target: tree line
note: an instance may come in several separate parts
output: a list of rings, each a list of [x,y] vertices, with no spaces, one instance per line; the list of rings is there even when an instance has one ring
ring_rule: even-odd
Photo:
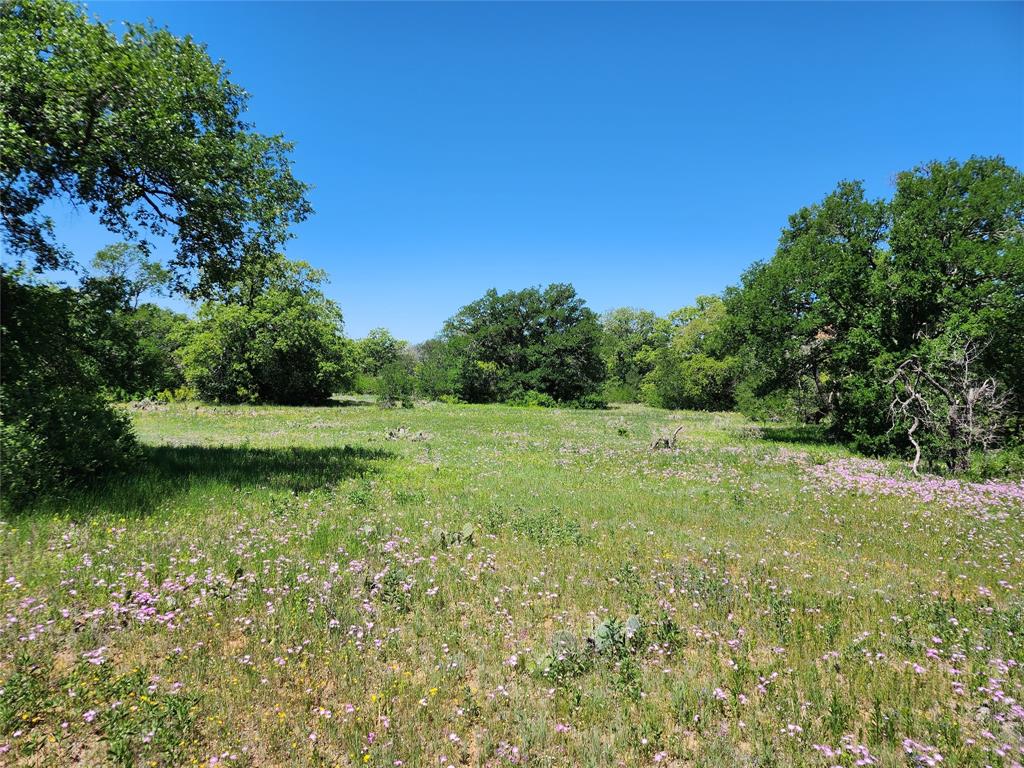
[[[1024,176],[998,156],[931,162],[897,174],[891,199],[868,199],[861,183],[848,181],[790,217],[773,256],[748,268],[737,284],[662,317],[642,309],[621,308],[598,316],[567,283],[485,295],[454,313],[435,338],[412,347],[380,329],[357,341],[344,337],[341,309],[324,294],[325,273],[281,255],[292,225],[311,214],[306,186],[292,175],[289,142],[259,133],[243,119],[247,96],[197,42],[148,25],[129,25],[120,37],[66,0],[1,0],[0,5],[0,230],[9,257],[19,263],[0,274],[2,351],[0,429],[5,503],[130,465],[139,451],[129,421],[111,401],[145,397],[290,404],[318,403],[341,391],[373,391],[383,404],[411,404],[415,396],[455,402],[602,408],[610,401],[642,401],[661,408],[738,409],[755,419],[814,423],[831,438],[872,454],[903,454],[934,469],[965,473],[983,456],[987,471],[1024,469],[1021,386],[1024,310]],[[75,266],[75,257],[57,239],[44,205],[55,198],[85,207],[122,241],[101,251],[76,286],[52,284],[46,273]],[[161,293],[186,297],[199,307],[191,318],[141,299]],[[163,264],[152,257],[152,236],[169,237],[174,251]]]

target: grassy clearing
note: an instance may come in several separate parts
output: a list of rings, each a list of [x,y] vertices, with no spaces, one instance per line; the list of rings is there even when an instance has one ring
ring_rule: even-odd
[[[602,412],[431,405],[393,412],[354,402],[331,408],[212,407],[181,404],[134,414],[150,460],[148,470],[65,501],[50,501],[0,526],[0,763],[32,765],[613,765],[933,765],[1010,766],[1024,762],[1024,599],[1024,485],[974,486],[907,479],[899,467],[855,459],[801,431],[759,430],[734,414],[672,413],[633,406]],[[649,450],[652,437],[683,425],[676,450]]]

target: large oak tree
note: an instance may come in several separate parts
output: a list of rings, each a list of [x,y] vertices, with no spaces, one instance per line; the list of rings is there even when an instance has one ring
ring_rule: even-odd
[[[225,64],[213,61],[202,44],[147,25],[126,24],[120,36],[67,0],[0,0],[0,207],[3,239],[11,254],[30,258],[40,269],[67,266],[71,257],[56,237],[43,205],[54,198],[88,208],[111,231],[147,249],[149,236],[169,236],[174,244],[173,268],[178,289],[194,294],[209,293],[212,287],[233,281],[241,265],[269,257],[288,236],[289,226],[310,214],[305,185],[293,177],[289,156],[291,145],[279,136],[262,135],[243,119],[249,95],[229,79]]]

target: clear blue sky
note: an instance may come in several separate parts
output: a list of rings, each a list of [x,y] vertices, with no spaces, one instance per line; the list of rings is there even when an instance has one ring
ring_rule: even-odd
[[[811,4],[555,4],[95,3],[89,9],[106,19],[147,19],[203,41],[252,95],[250,116],[261,132],[281,132],[296,143],[296,175],[315,186],[311,198],[317,214],[298,228],[287,252],[330,272],[329,295],[340,302],[352,337],[379,325],[415,342],[433,335],[447,316],[485,291],[567,280],[599,311],[626,304],[666,312],[735,281],[747,264],[770,256],[788,214],[823,197],[842,178],[861,178],[873,195],[890,195],[892,174],[929,159],[1000,153],[1017,166],[1024,165],[1024,3]],[[111,239],[81,214],[62,213],[57,220],[65,240],[86,257]]]

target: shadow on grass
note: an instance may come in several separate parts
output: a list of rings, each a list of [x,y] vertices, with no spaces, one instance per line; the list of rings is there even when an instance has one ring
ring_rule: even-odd
[[[764,440],[785,443],[822,445],[830,444],[825,426],[810,424],[806,425],[761,426],[761,434]]]
[[[371,406],[376,405],[376,400],[370,400],[358,399],[350,397],[336,397],[318,404],[319,407],[350,407]]]
[[[89,487],[67,490],[58,498],[50,497],[33,506],[35,511],[65,514],[78,517],[100,512],[129,516],[143,515],[194,492],[212,495],[224,492],[242,494],[254,491],[302,493],[333,486],[348,479],[361,477],[379,471],[381,463],[394,458],[394,454],[385,450],[349,446],[320,448],[304,447],[258,448],[239,446],[206,447],[202,446],[147,446],[137,467],[124,475],[106,480]]]

